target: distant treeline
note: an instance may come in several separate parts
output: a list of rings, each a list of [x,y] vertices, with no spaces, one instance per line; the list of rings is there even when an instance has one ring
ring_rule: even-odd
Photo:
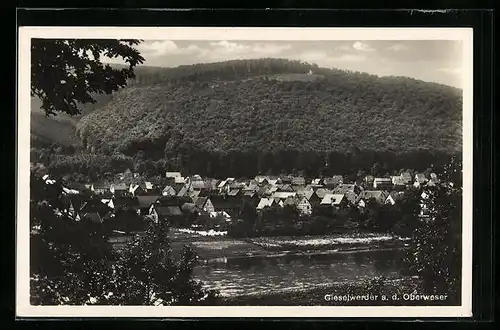
[[[256,60],[235,60],[220,62],[195,64],[191,65],[183,65],[173,68],[159,68],[143,66],[137,67],[135,71],[136,79],[131,79],[128,83],[129,86],[138,85],[145,85],[160,84],[170,82],[177,83],[191,81],[211,81],[219,79],[236,79],[262,75],[268,75],[284,73],[307,73],[311,70],[331,73],[336,71],[321,69],[316,65],[296,60],[290,60],[274,58],[264,58]]]
[[[367,151],[355,151],[351,153],[302,151],[292,150],[278,150],[274,152],[240,152],[236,151],[225,153],[208,152],[194,149],[169,157],[156,160],[146,157],[143,153],[139,153],[134,157],[118,154],[107,154],[82,152],[69,148],[58,147],[55,151],[51,149],[32,149],[31,157],[33,162],[43,163],[54,175],[78,174],[85,180],[102,178],[105,174],[120,172],[130,169],[149,177],[163,176],[166,170],[180,171],[186,175],[198,174],[202,176],[219,178],[232,177],[253,177],[259,174],[279,174],[283,173],[301,175],[311,178],[321,176],[343,175],[354,180],[368,174],[379,176],[397,174],[404,169],[410,169],[418,171],[424,171],[430,168],[438,170],[449,161],[451,156],[456,155],[459,160],[461,155],[422,150],[402,153]]]

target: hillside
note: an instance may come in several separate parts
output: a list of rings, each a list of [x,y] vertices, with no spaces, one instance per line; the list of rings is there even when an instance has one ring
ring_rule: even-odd
[[[104,105],[111,100],[112,95],[95,95],[96,103],[81,105],[82,113],[76,116],[70,116],[64,113],[59,113],[55,116],[46,116],[44,111],[41,108],[41,102],[38,98],[34,97],[31,100],[31,134],[32,140],[42,141],[48,143],[56,143],[64,146],[73,145],[78,145],[82,142],[77,137],[75,133],[76,125],[80,118],[85,115]]]
[[[288,149],[303,151],[333,151],[344,152],[356,147],[362,150],[405,152],[415,150],[429,150],[452,152],[461,150],[461,91],[451,87],[403,77],[379,77],[366,74],[320,68],[314,65],[283,60],[264,59],[233,61],[162,69],[155,73],[140,74],[130,87],[121,90],[103,107],[84,116],[77,124],[78,135],[85,145],[120,151],[128,155],[135,155],[140,149],[156,158],[166,155],[175,155],[189,149],[220,153],[232,151],[272,151]],[[314,75],[307,74],[311,69]]]

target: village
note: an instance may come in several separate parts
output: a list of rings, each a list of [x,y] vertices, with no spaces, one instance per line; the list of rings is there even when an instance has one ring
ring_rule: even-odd
[[[113,231],[118,233],[139,230],[142,226],[141,221],[146,218],[156,222],[168,221],[173,227],[195,229],[200,228],[209,229],[213,232],[220,232],[227,229],[227,225],[238,221],[243,208],[251,206],[258,215],[270,208],[292,208],[301,216],[310,216],[316,208],[339,210],[345,210],[352,207],[362,210],[369,203],[380,205],[396,205],[409,188],[432,187],[440,183],[436,173],[430,173],[429,177],[423,173],[402,172],[398,175],[387,177],[375,177],[368,175],[357,182],[347,182],[342,175],[307,180],[303,177],[286,175],[276,176],[258,176],[249,180],[230,178],[219,180],[211,178],[203,178],[199,175],[183,176],[181,172],[167,171],[163,180],[166,184],[162,186],[145,180],[137,173],[128,170],[123,173],[116,174],[112,183],[96,183],[82,184],[62,181],[65,210],[60,210],[77,221],[84,217],[98,223],[111,224]],[[428,214],[425,204],[421,204],[420,216],[424,218]],[[44,179],[46,183],[57,183],[45,174]],[[203,223],[190,221],[194,218],[203,219]],[[125,225],[116,219],[122,219],[126,216]]]

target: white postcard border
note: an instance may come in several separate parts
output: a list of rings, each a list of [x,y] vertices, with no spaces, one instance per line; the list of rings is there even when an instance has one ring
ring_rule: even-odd
[[[473,102],[472,95],[473,73],[472,50],[473,34],[472,28],[250,28],[206,27],[19,27],[18,58],[17,160],[16,263],[16,317],[150,317],[173,318],[214,317],[345,317],[472,317],[472,228]],[[373,306],[354,307],[336,306],[307,306],[287,307],[241,306],[193,307],[163,306],[159,307],[133,306],[31,306],[29,296],[29,181],[30,161],[29,157],[30,141],[30,38],[87,38],[114,39],[118,38],[152,40],[354,40],[461,40],[463,44],[463,168],[463,174],[462,301],[462,306],[399,306],[395,307]]]

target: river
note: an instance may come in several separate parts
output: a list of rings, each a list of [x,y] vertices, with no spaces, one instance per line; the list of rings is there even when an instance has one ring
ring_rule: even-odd
[[[224,296],[243,295],[270,290],[280,290],[300,288],[306,289],[329,283],[367,279],[383,276],[388,277],[399,277],[401,267],[401,250],[383,250],[377,251],[341,252],[324,255],[291,255],[276,257],[250,257],[230,258],[216,262],[200,265],[195,268],[195,278],[204,282],[206,288],[217,289]]]

